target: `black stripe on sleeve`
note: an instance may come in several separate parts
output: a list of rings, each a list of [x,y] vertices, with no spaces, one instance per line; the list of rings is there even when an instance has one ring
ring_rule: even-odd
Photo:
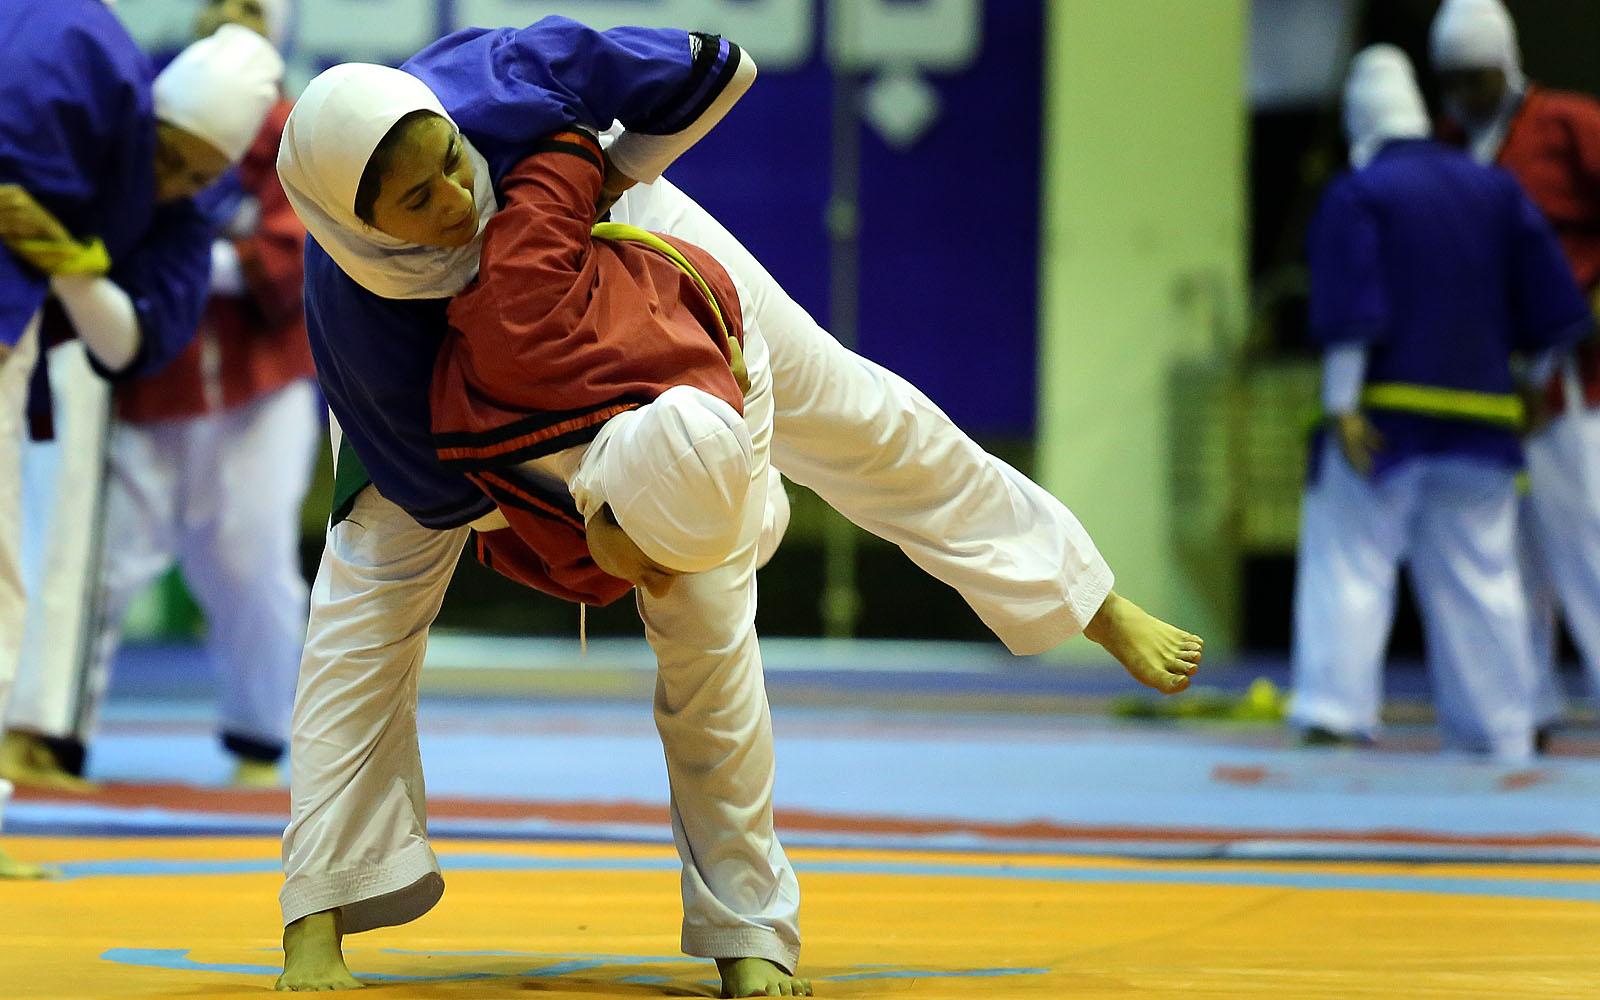
[[[559,136],[548,137],[535,143],[529,155],[558,152],[573,155],[585,160],[603,173],[605,169],[603,159],[596,149],[582,143],[563,138]]]
[[[574,409],[558,411],[534,411],[527,416],[486,431],[454,431],[436,432],[431,436],[436,449],[457,448],[483,448],[505,443],[519,437],[536,433],[562,423],[587,417],[607,408],[622,406],[630,409],[647,404],[651,399],[631,396],[620,396],[601,403]]]
[[[742,60],[742,52],[738,45],[729,40],[728,45],[729,49],[727,57],[722,63],[715,79],[695,104],[680,116],[673,127],[666,134],[671,134],[686,128],[699,119],[722,93],[733,76]],[[720,39],[716,39],[705,47],[713,47],[713,52],[720,50]]]

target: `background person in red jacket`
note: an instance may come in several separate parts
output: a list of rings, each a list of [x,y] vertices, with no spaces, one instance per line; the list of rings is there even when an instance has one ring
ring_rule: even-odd
[[[1430,39],[1431,58],[1445,99],[1444,137],[1462,142],[1481,163],[1495,163],[1511,171],[1550,222],[1561,243],[1580,288],[1600,309],[1600,103],[1586,95],[1548,89],[1529,81],[1523,73],[1514,25],[1501,0],[1447,0],[1433,22]],[[1539,401],[1544,418],[1535,420],[1525,448],[1531,489],[1523,501],[1521,539],[1536,662],[1542,675],[1539,708],[1542,742],[1563,710],[1563,698],[1556,680],[1555,610],[1558,603],[1588,670],[1591,688],[1600,696],[1600,343],[1592,337],[1580,343],[1556,369]]]
[[[212,254],[211,295],[193,342],[167,369],[117,386],[106,467],[102,564],[89,606],[85,656],[68,647],[43,652],[24,663],[8,716],[4,764],[15,780],[66,786],[83,769],[84,747],[94,726],[129,603],[177,561],[206,618],[208,650],[218,675],[220,738],[237,760],[234,782],[253,785],[277,782],[307,614],[307,591],[299,563],[300,514],[323,424],[311,380],[314,373],[301,302],[304,230],[288,203],[274,170],[277,148],[292,102],[280,98],[238,169],[225,176],[202,200],[219,227]],[[238,23],[281,43],[288,0],[211,0],[199,12],[195,34],[204,38],[224,23]]]

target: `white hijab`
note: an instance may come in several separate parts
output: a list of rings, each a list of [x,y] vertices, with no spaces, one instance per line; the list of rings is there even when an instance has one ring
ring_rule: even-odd
[[[238,162],[252,145],[268,112],[278,99],[284,63],[271,42],[250,29],[234,24],[224,24],[213,34],[188,46],[156,77],[152,87],[156,118],[201,138],[225,154],[231,162]]]
[[[357,218],[354,207],[361,176],[380,141],[402,116],[423,109],[450,120],[438,98],[418,78],[396,69],[372,64],[346,63],[325,70],[310,82],[288,117],[277,161],[278,172],[291,205],[309,232],[349,277],[372,293],[390,299],[448,298],[461,292],[477,273],[484,226],[497,209],[488,163],[462,136],[462,146],[475,172],[474,194],[479,224],[473,240],[462,247],[421,246],[391,237]]]
[[[1392,45],[1378,44],[1362,50],[1352,60],[1344,91],[1344,124],[1352,165],[1358,169],[1367,166],[1385,143],[1396,139],[1425,138],[1431,134],[1431,124],[1410,62],[1402,50]]]
[[[1435,70],[1481,69],[1490,68],[1501,69],[1506,79],[1507,93],[1495,116],[1487,122],[1469,120],[1453,102],[1446,100],[1446,111],[1467,130],[1473,157],[1482,163],[1491,163],[1497,158],[1516,108],[1527,86],[1513,21],[1500,0],[1445,0],[1430,27],[1430,58]]]
[[[687,573],[706,571],[725,562],[739,541],[751,492],[752,445],[745,421],[734,408],[721,399],[691,386],[671,386],[651,403],[609,419],[585,454],[569,486],[577,506],[588,517],[604,503],[609,503],[619,526],[646,555],[666,568]]]

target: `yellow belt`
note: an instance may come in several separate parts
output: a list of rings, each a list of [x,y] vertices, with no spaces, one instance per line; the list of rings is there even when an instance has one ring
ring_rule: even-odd
[[[656,234],[632,225],[609,221],[595,224],[592,228],[592,235],[597,238],[638,242],[658,251],[668,258],[696,282],[710,303],[724,338],[728,338],[728,329],[716,297],[699,273],[677,248]]]
[[[1402,412],[1488,424],[1515,431],[1522,426],[1525,416],[1523,401],[1515,395],[1479,392],[1405,383],[1376,383],[1364,387],[1361,397],[1362,406],[1372,409]]]

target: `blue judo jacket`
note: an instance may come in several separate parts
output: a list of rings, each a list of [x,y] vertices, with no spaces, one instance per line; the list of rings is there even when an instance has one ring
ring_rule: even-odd
[[[1369,165],[1335,179],[1324,195],[1309,235],[1311,337],[1325,347],[1355,342],[1367,346],[1368,362],[1361,404],[1385,439],[1375,458],[1373,476],[1380,476],[1417,455],[1465,455],[1514,467],[1522,462],[1518,433],[1522,415],[1510,365],[1513,352],[1532,353],[1573,343],[1592,328],[1592,317],[1552,230],[1511,174],[1427,140],[1401,140],[1386,145]]]
[[[723,88],[740,59],[738,49],[723,39],[671,29],[618,28],[600,32],[566,18],[548,17],[527,28],[469,29],[444,37],[400,66],[427,84],[467,138],[487,159],[495,185],[544,135],[576,125],[602,130],[616,120],[632,131],[671,135],[698,117]],[[349,278],[313,239],[306,240],[306,321],[320,384],[346,438],[338,462],[334,517],[341,520],[368,481],[425,527],[459,527],[492,510],[494,503],[464,476],[439,463],[432,438],[428,396],[434,362],[446,330],[446,300],[389,300],[370,293]]]
[[[19,183],[77,237],[102,239],[113,264],[110,276],[132,297],[142,334],[139,355],[119,376],[146,374],[168,363],[192,338],[205,303],[212,227],[189,199],[157,207],[155,200],[154,156],[156,129],[151,90],[153,67],[102,0],[14,0],[0,6],[0,46],[6,53],[6,71],[0,75],[0,182]],[[0,246],[0,345],[14,346],[48,295],[48,278]]]

